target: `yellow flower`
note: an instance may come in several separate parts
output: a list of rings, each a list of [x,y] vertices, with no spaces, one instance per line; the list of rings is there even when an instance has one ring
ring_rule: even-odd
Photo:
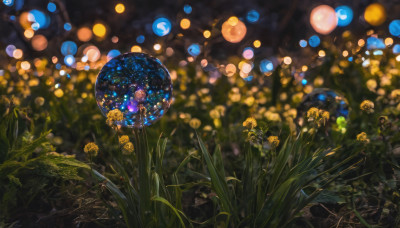
[[[88,154],[89,156],[93,156],[93,157],[97,156],[99,148],[95,143],[91,142],[87,144],[86,144],[84,148],[84,152]]]
[[[280,141],[278,137],[279,136],[269,136],[267,139],[269,143],[272,148],[275,148],[279,145]]]
[[[220,118],[220,114],[218,110],[214,109],[209,112],[210,116],[212,119],[216,119]]]
[[[400,89],[396,89],[392,91],[391,94],[392,99],[396,101],[396,102],[399,101],[400,101]]]
[[[39,106],[43,106],[43,105],[45,101],[46,100],[42,97],[37,97],[37,99],[36,97],[34,101],[35,103],[35,104]]]
[[[192,127],[194,129],[198,129],[200,127],[201,123],[201,122],[200,120],[196,118],[192,118],[189,123],[190,127]]]
[[[256,121],[253,117],[251,117],[247,118],[243,123],[243,126],[247,128],[252,129],[256,127],[257,126],[257,122]]]
[[[321,121],[322,120],[324,124],[324,126],[329,119],[330,117],[330,115],[328,111],[320,110]]]
[[[368,100],[364,100],[360,105],[360,108],[361,110],[366,112],[367,113],[373,113],[374,111],[374,103],[372,101]]]
[[[106,123],[110,126],[111,126],[117,121],[122,121],[124,119],[123,114],[120,110],[116,109],[112,110],[107,113],[107,118]]]
[[[369,143],[370,141],[368,138],[366,133],[364,132],[360,132],[362,133],[358,134],[356,138],[358,142],[359,141],[365,143]]]
[[[316,107],[311,107],[307,112],[307,117],[309,121],[314,121],[312,120],[318,119],[319,115],[319,109],[315,108]]]
[[[121,135],[123,136],[119,137],[119,142],[122,146],[123,145],[129,142],[129,136],[127,135]]]
[[[129,154],[133,152],[134,150],[134,146],[132,142],[129,142],[125,143],[125,144],[122,149],[122,153],[125,154]]]

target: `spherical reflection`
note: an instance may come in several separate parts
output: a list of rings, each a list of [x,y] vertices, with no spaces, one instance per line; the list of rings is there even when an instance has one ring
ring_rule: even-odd
[[[324,35],[328,34],[334,30],[336,28],[338,21],[335,10],[331,7],[327,5],[321,5],[319,6],[314,8],[311,13],[310,16],[310,23],[314,30],[319,33]]]
[[[372,4],[371,4],[365,9],[364,16],[365,21],[374,26],[378,26],[384,23],[386,19],[386,11],[384,7],[380,4],[378,3],[374,3]]]
[[[222,24],[222,27],[221,32],[225,40],[232,43],[237,43],[241,41],[245,37],[247,30],[245,24],[236,17],[230,17],[229,19]]]
[[[48,45],[48,42],[45,36],[41,35],[36,35],[32,38],[31,42],[32,48],[37,51],[42,51],[46,49]]]
[[[99,50],[96,46],[92,45],[90,45],[83,50],[83,54],[88,57],[88,61],[93,62],[95,62],[100,59],[101,55],[100,51]]]
[[[80,28],[77,32],[77,36],[79,40],[83,42],[87,42],[92,39],[92,34],[93,36],[91,29],[87,27],[84,27]]]
[[[109,61],[102,69],[97,77],[95,94],[98,105],[102,113],[106,116],[109,111],[116,109],[120,110],[124,116],[124,120],[119,122],[122,126],[139,128],[150,125],[162,117],[169,108],[172,98],[172,84],[170,76],[166,68],[156,59],[146,54],[140,53],[128,53],[119,56]]]
[[[349,115],[349,106],[347,101],[344,96],[337,92],[333,90],[326,88],[317,88],[310,93],[304,97],[303,101],[299,104],[298,109],[298,117],[300,125],[308,120],[306,116],[308,110],[313,107],[321,110],[329,112],[329,118],[328,122],[336,123],[338,118],[342,118],[347,119]]]

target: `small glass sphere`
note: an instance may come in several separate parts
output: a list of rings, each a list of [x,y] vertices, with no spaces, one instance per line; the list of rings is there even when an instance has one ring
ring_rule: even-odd
[[[124,114],[124,120],[118,123],[123,126],[139,128],[150,125],[162,117],[168,109],[172,100],[172,85],[171,78],[167,69],[159,60],[144,53],[127,53],[118,56],[112,59],[104,65],[99,74],[96,81],[95,92],[96,101],[102,113],[106,116],[108,112],[114,109],[118,109]]]
[[[305,96],[303,100],[298,107],[298,116],[297,116],[299,124],[302,125],[307,119],[307,111],[313,107],[325,111],[329,111],[329,122],[336,123],[338,118],[343,119],[341,118],[347,119],[349,115],[349,107],[348,102],[344,96],[337,92],[331,89],[325,88],[317,88],[310,93]]]

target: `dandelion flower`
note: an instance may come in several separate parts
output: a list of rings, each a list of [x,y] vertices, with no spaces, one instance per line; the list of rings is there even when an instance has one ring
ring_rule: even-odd
[[[119,137],[119,142],[122,146],[123,145],[129,142],[129,136],[127,135],[121,135],[123,136]]]
[[[189,123],[190,127],[194,129],[198,129],[200,127],[201,123],[201,122],[200,120],[196,118],[192,118]]]
[[[106,122],[109,126],[113,126],[112,125],[116,123],[114,122],[122,121],[124,119],[123,114],[120,110],[116,109],[109,111],[107,115],[107,119]]]
[[[357,141],[365,143],[369,143],[370,141],[368,138],[366,133],[365,132],[361,132],[361,133],[357,135],[356,140],[357,138]]]
[[[133,152],[134,150],[134,146],[132,142],[129,142],[125,143],[125,144],[122,149],[122,153],[125,154],[129,154]]]
[[[321,121],[322,120],[324,124],[325,125],[328,120],[329,120],[330,116],[329,112],[327,111],[320,110]]]
[[[372,101],[368,100],[364,100],[360,105],[360,108],[361,110],[367,112],[365,113],[369,113],[369,114],[374,112],[374,103]]]
[[[280,141],[278,137],[279,136],[269,136],[267,139],[269,143],[272,148],[275,148],[279,145]]]
[[[318,119],[319,115],[319,109],[314,107],[310,108],[307,112],[307,117],[309,121],[313,121],[317,119]]]
[[[247,118],[243,123],[243,126],[247,128],[252,129],[256,127],[257,126],[257,122],[256,121],[253,117],[251,117]]]
[[[86,144],[84,148],[84,152],[90,156],[94,156],[93,157],[97,156],[99,148],[95,143],[91,142],[87,144]]]

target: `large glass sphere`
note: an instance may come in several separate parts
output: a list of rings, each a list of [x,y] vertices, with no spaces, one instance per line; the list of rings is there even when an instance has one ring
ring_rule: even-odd
[[[337,92],[333,90],[326,88],[317,88],[310,93],[305,96],[303,100],[298,107],[298,116],[299,124],[302,125],[304,123],[308,110],[313,107],[325,111],[329,111],[329,122],[337,123],[339,126],[342,120],[347,120],[349,113],[349,108],[348,101],[344,97],[344,96]]]
[[[169,73],[166,68],[159,60],[144,53],[126,53],[116,57],[107,62],[101,70],[96,80],[95,93],[97,104],[105,117],[109,111],[115,109],[119,109],[124,115],[124,120],[119,123],[122,126],[139,128],[150,125],[162,117],[168,109],[170,105],[172,97],[172,83]]]

